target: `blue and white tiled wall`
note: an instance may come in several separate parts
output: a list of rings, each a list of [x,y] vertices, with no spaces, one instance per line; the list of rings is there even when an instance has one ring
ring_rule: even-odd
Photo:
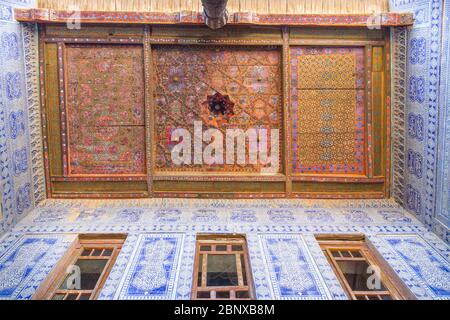
[[[450,222],[450,1],[446,1],[443,8],[444,12],[442,35],[443,35],[442,47],[441,66],[440,104],[439,117],[439,141],[438,164],[437,170],[438,172],[437,197],[435,221],[435,230],[446,238],[450,244],[450,234],[449,230]]]
[[[426,226],[437,233],[449,243],[450,205],[450,119],[449,103],[450,97],[449,38],[450,0],[391,0],[391,10],[413,12],[415,16],[415,24],[409,31],[407,37],[405,89],[406,103],[402,125],[402,130],[392,130],[404,132],[404,147],[402,151],[401,190],[401,202],[404,207],[415,213]],[[12,7],[31,7],[35,5],[35,0],[0,0],[0,61],[2,67],[0,71],[0,189],[1,198],[0,234],[12,226],[45,197],[39,110],[37,42],[36,26],[25,24],[21,25],[14,21]]]
[[[38,104],[36,26],[32,25],[21,25],[13,20],[13,7],[31,7],[35,5],[35,0],[0,0],[0,175],[0,189],[2,210],[0,216],[0,235],[16,223],[34,207],[35,203],[40,201],[44,198],[42,174],[35,170],[42,171],[42,155],[40,141],[40,128]],[[36,169],[40,165],[41,169]]]
[[[404,207],[415,213],[426,226],[437,233],[449,243],[450,205],[450,103],[449,32],[450,0],[391,0],[391,10],[413,12],[415,16],[415,25],[408,31],[407,40],[405,89],[406,103],[403,122],[404,126],[403,130],[392,130],[404,132],[405,140],[402,157],[402,171],[401,202]],[[21,25],[14,21],[12,7],[33,7],[36,0],[0,0],[0,61],[2,67],[0,71],[0,189],[1,198],[0,234],[11,227],[45,197],[39,110],[37,42],[36,26],[25,24]]]
[[[404,128],[404,144],[402,150],[403,154],[400,158],[404,159],[400,170],[403,176],[401,190],[401,204],[411,212],[415,213],[426,226],[441,236],[445,241],[449,242],[450,210],[450,177],[449,173],[450,161],[450,130],[449,91],[450,81],[449,64],[450,48],[449,44],[450,28],[450,0],[391,0],[391,10],[397,12],[405,11],[414,13],[415,19],[414,27],[408,28],[406,39],[407,48],[406,53],[407,64],[404,81],[406,86],[403,118]]]
[[[364,233],[415,296],[419,299],[450,299],[450,247],[436,235],[428,230],[412,215],[391,200],[325,201],[298,201],[274,200],[270,201],[190,200],[154,200],[85,201],[46,201],[42,203],[0,240],[0,299],[29,299],[76,237],[75,233],[127,233],[128,237],[100,295],[99,299],[190,299],[193,272],[196,234],[201,233],[238,233],[246,235],[255,290],[258,299],[283,299],[290,300],[313,299],[347,299],[344,292],[315,238],[317,233]]]

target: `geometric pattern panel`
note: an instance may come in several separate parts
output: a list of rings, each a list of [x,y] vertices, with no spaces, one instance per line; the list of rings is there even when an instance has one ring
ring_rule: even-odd
[[[145,174],[146,170],[145,161],[144,87],[143,54],[142,46],[134,45],[66,45],[67,76],[68,152],[69,175],[108,175]]]
[[[291,104],[292,126],[292,165],[293,173],[306,173],[331,174],[336,173],[363,174],[365,169],[365,117],[364,48],[325,48],[291,47]]]
[[[156,73],[155,104],[155,129],[156,149],[155,164],[157,171],[210,171],[256,173],[267,165],[260,162],[256,163],[249,161],[249,143],[246,142],[245,153],[245,163],[227,164],[224,158],[223,164],[214,163],[208,166],[196,163],[193,152],[191,164],[175,165],[171,158],[171,151],[178,142],[171,142],[172,131],[180,128],[188,130],[194,138],[194,122],[201,121],[203,130],[216,129],[225,137],[228,129],[242,129],[245,133],[249,129],[268,129],[262,135],[266,135],[270,152],[271,130],[275,129],[282,130],[281,65],[281,56],[278,48],[268,47],[260,47],[180,46],[173,45],[169,46],[152,46],[154,68]],[[226,117],[212,110],[207,99],[217,93],[228,97],[233,105],[232,114]],[[202,150],[210,143],[203,141]]]
[[[331,299],[330,294],[310,253],[302,236],[297,234],[292,235],[270,234],[260,235],[263,246],[265,255],[269,268],[272,284],[274,289],[275,299]]]
[[[181,248],[183,243],[183,234],[141,234],[138,239],[135,245],[135,250],[132,257],[127,257],[128,265],[124,273],[123,280],[115,295],[115,299],[121,299],[125,300],[130,299],[136,300],[173,299],[175,294],[174,286],[177,274],[177,270]]]

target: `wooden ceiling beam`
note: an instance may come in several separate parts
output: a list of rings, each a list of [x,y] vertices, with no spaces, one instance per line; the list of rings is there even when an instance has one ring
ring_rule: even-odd
[[[155,24],[198,25],[206,24],[202,12],[192,11],[185,11],[168,13],[154,12],[82,11],[76,12],[68,10],[38,9],[14,9],[15,19],[20,22],[47,23],[66,23],[78,18],[80,23],[85,24]],[[313,26],[354,27],[366,27],[370,28],[385,27],[408,26],[414,23],[413,15],[409,13],[352,14],[260,14],[248,12],[236,12],[229,15],[228,24],[233,25],[258,25],[281,26]]]

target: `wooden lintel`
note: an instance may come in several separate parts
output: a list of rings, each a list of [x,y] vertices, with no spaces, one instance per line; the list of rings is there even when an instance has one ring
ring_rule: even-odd
[[[171,13],[151,12],[123,12],[79,11],[81,12],[55,10],[51,9],[20,9],[18,8],[14,10],[16,20],[20,22],[47,23],[68,23],[79,22],[83,24],[155,24],[202,25],[205,23],[201,12],[184,11]],[[383,13],[371,15],[367,14],[259,14],[248,12],[238,12],[230,14],[228,24],[233,25],[301,26],[366,27],[370,28],[385,27],[408,26],[414,24],[413,14],[409,13]]]

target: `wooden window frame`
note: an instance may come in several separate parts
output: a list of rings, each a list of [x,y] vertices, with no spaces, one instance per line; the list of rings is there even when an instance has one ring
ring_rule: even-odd
[[[348,297],[352,300],[372,300],[368,297],[374,297],[379,299],[383,296],[389,295],[394,300],[411,300],[416,298],[412,293],[404,284],[393,270],[387,263],[372,244],[366,240],[364,235],[315,235],[318,241],[320,246]],[[380,279],[386,290],[362,291],[356,291],[351,288],[337,262],[340,261],[366,261],[370,267],[372,265],[380,267]],[[351,257],[338,257],[333,256],[332,251],[359,251],[362,257],[355,257],[350,253]],[[357,299],[359,297],[364,299]]]
[[[108,277],[126,239],[126,235],[122,234],[96,234],[92,235],[79,235],[77,239],[67,251],[37,290],[33,297],[34,300],[51,300],[55,294],[65,294],[64,301],[69,294],[79,294],[75,300],[79,300],[82,294],[91,294],[88,300],[96,300]],[[67,267],[75,264],[79,260],[108,260],[98,280],[94,289],[90,290],[79,290],[59,289],[67,275]],[[93,249],[112,250],[111,255],[107,256],[92,256]],[[92,249],[90,256],[82,256],[84,249]]]
[[[251,268],[249,259],[247,242],[245,236],[241,235],[231,235],[210,234],[206,235],[197,235],[195,257],[193,275],[192,296],[191,300],[254,300],[255,298]],[[221,254],[226,255],[235,254],[238,279],[239,286],[206,286],[207,270],[207,258],[208,254],[220,255]],[[203,254],[202,267],[202,271],[201,286],[198,286],[198,274],[200,255]],[[229,292],[229,298],[217,298],[216,292]],[[248,292],[248,298],[236,298],[236,292],[244,292]],[[210,298],[198,298],[197,295],[200,292],[210,292]],[[244,285],[241,255],[244,259],[245,274],[247,285]],[[217,251],[217,246],[227,246],[227,251]],[[211,246],[211,251],[201,250],[201,246]],[[231,246],[241,246],[242,250],[233,250]]]

